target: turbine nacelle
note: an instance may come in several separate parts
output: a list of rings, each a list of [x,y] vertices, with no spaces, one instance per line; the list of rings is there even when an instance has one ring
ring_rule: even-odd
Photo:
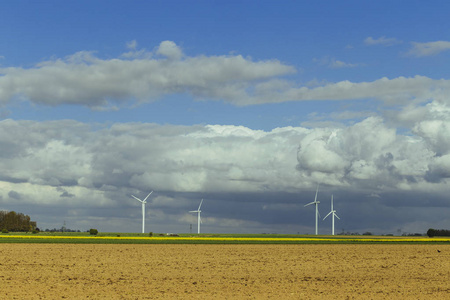
[[[324,221],[329,215],[333,215],[333,217],[335,217],[340,220],[340,219],[336,213],[336,210],[332,210],[334,211],[330,211],[323,219]]]
[[[318,204],[321,202],[319,201],[315,201],[310,203],[309,203],[305,205],[304,206],[304,207],[314,204]]]
[[[152,191],[143,199],[145,200],[142,200],[133,195],[131,195],[133,198],[144,204],[148,202],[146,201],[150,195],[151,195],[153,191]]]

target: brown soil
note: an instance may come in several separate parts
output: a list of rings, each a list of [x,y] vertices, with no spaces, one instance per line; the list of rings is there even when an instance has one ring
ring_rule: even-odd
[[[0,244],[0,294],[2,299],[184,299],[388,299],[448,299],[450,295],[450,245],[82,245],[60,244]]]

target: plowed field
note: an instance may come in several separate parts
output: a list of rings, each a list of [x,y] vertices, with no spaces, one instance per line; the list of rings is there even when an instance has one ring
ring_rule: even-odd
[[[450,299],[450,245],[228,245],[135,245],[99,244],[95,245],[69,244],[0,244],[0,299],[7,299],[176,299],[382,299]]]

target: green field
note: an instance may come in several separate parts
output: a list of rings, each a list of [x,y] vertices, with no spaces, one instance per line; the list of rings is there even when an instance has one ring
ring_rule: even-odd
[[[148,234],[136,233],[100,233],[96,236],[90,235],[86,232],[72,233],[51,233],[43,232],[38,234],[28,233],[4,233],[0,234],[0,243],[61,243],[84,244],[376,244],[380,243],[385,244],[450,244],[450,238],[408,237],[380,236],[351,236],[299,235],[271,234],[194,234],[181,234],[177,237],[160,234],[154,234],[151,238]]]

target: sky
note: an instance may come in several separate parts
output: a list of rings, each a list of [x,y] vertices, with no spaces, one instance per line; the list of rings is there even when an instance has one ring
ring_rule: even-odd
[[[28,214],[41,230],[63,227],[82,230],[95,228],[102,232],[141,232],[141,204],[130,196],[143,198],[153,190],[146,207],[146,232],[196,233],[197,215],[188,211],[195,210],[203,198],[201,231],[207,233],[290,233],[313,234],[315,225],[314,206],[304,206],[313,201],[318,186],[319,234],[331,234],[331,218],[321,219],[331,210],[331,195],[339,220],[335,219],[335,231],[383,234],[425,233],[428,228],[450,229],[450,79],[448,73],[450,62],[449,1],[293,1],[18,1],[3,1],[0,6],[0,209]]]

